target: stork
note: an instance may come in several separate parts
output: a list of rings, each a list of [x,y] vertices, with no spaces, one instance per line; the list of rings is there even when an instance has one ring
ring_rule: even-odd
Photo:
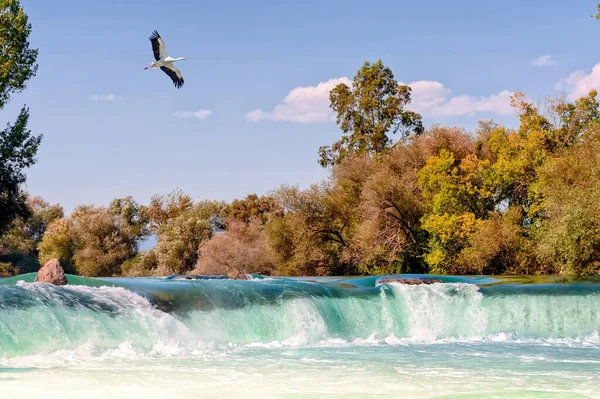
[[[178,58],[173,58],[167,55],[165,44],[158,32],[155,30],[149,38],[151,42],[154,55],[156,61],[145,67],[145,70],[150,68],[155,69],[159,68],[171,78],[176,88],[181,88],[185,83],[180,70],[173,65],[174,62],[187,59],[182,57]]]

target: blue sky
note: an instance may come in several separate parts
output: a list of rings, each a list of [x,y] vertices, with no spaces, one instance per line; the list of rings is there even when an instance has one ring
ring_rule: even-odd
[[[426,124],[438,123],[475,128],[477,120],[491,118],[510,125],[517,119],[506,106],[509,93],[520,90],[536,101],[559,93],[557,82],[568,97],[600,85],[600,68],[592,69],[600,60],[600,22],[592,19],[596,0],[507,0],[501,3],[477,0],[436,1],[219,1],[106,1],[102,2],[21,0],[33,26],[31,45],[40,48],[38,73],[25,92],[14,97],[2,113],[3,119],[13,121],[24,102],[30,107],[32,131],[45,134],[36,165],[28,170],[27,190],[71,211],[75,205],[86,203],[105,205],[113,198],[132,194],[138,202],[146,203],[152,194],[180,188],[196,198],[230,200],[254,192],[262,194],[284,183],[306,187],[327,175],[317,163],[318,146],[330,144],[341,135],[327,111],[326,90],[334,83],[352,77],[364,61],[382,59],[400,81],[413,85],[414,107],[423,113]],[[148,35],[155,29],[161,33],[170,56],[189,58],[178,63],[186,82],[182,90],[177,90],[161,70],[143,70],[153,59]],[[198,117],[181,118],[202,110]]]

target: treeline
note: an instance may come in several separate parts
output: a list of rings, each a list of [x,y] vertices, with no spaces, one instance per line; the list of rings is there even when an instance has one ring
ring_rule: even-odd
[[[404,110],[410,99],[410,88],[398,85],[389,69],[379,63],[363,65],[350,88],[341,84],[332,91],[331,100],[344,134],[338,143],[321,149],[321,164],[331,169],[328,179],[305,190],[284,185],[264,196],[251,195],[229,203],[213,201],[196,201],[181,191],[154,196],[149,205],[140,205],[130,197],[113,200],[108,207],[81,206],[65,218],[61,208],[38,199],[28,200],[31,218],[18,218],[0,240],[5,273],[29,272],[51,258],[58,257],[70,272],[88,276],[134,276],[190,273],[235,275],[253,272],[276,275],[347,275],[401,273],[476,274],[531,274],[550,273],[593,274],[600,273],[600,114],[596,91],[571,103],[562,99],[549,101],[543,112],[517,92],[511,102],[521,121],[516,131],[485,120],[474,133],[454,127],[435,126],[424,130],[417,114]],[[154,248],[140,253],[139,243],[153,235],[158,240]],[[395,144],[387,135],[391,132],[403,132]]]
[[[34,164],[42,136],[33,136],[27,126],[30,111],[24,105],[15,122],[0,131],[0,276],[36,271],[49,258],[58,258],[68,272],[88,276],[134,276],[191,273],[236,275],[253,272],[277,275],[349,275],[397,273],[484,274],[600,274],[600,113],[596,90],[573,102],[553,98],[541,110],[518,92],[511,100],[520,122],[516,131],[489,121],[481,122],[474,133],[455,127],[434,126],[425,130],[419,114],[410,111],[411,88],[397,83],[391,70],[380,62],[363,64],[350,87],[341,83],[330,92],[330,102],[343,136],[339,141],[319,149],[319,163],[330,171],[327,179],[304,190],[284,185],[261,197],[254,194],[232,202],[196,201],[180,190],[153,197],[148,205],[139,204],[130,197],[114,199],[108,207],[83,205],[66,217],[61,206],[31,197],[21,189],[26,179],[24,170]],[[37,69],[37,50],[28,48],[31,26],[18,0],[0,1],[0,52],[5,63],[0,63],[0,111],[13,95],[23,90]],[[150,237],[156,238],[156,247],[142,252],[139,245]]]

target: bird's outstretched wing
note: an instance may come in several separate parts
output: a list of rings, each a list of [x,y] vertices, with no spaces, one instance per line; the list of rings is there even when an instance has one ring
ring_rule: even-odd
[[[171,64],[167,65],[159,68],[166,73],[172,80],[176,88],[180,88],[184,85],[184,80],[180,71],[180,70]]]
[[[161,37],[157,31],[154,31],[149,38],[151,42],[154,55],[156,61],[163,59],[167,57],[166,47]]]

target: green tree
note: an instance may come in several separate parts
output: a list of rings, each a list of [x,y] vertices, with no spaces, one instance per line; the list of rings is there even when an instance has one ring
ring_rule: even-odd
[[[540,170],[539,191],[542,195],[543,215],[540,219],[539,228],[535,231],[536,251],[540,264],[547,272],[575,274],[600,274],[600,205],[598,199],[600,195],[600,123],[596,122],[589,127],[588,134],[581,144],[574,146],[571,150],[553,158]]]
[[[166,224],[169,220],[177,217],[186,211],[191,209],[194,205],[193,200],[189,195],[178,189],[166,195],[156,195],[152,196],[149,206],[143,206],[141,210],[143,217],[149,222],[149,226],[152,232],[156,232],[160,227],[162,225]]]
[[[331,146],[321,147],[319,151],[320,158],[319,162],[321,166],[325,167],[338,164],[349,154],[362,154],[370,156],[387,153],[393,143],[388,135],[400,132],[402,138],[411,133],[421,134],[423,130],[421,116],[404,108],[410,103],[410,86],[400,85],[394,78],[392,71],[380,61],[373,64],[366,61],[354,78],[351,88],[342,83],[335,87],[330,93],[330,107],[336,112],[336,121],[345,136]]]
[[[277,204],[275,200],[272,196],[264,196],[258,197],[257,194],[249,194],[243,199],[235,199],[230,205],[227,213],[232,218],[248,224],[254,219],[258,218],[262,224],[266,223],[272,216],[280,214],[282,210]]]
[[[176,217],[171,219],[165,224],[161,225],[158,231],[158,240],[154,251],[156,259],[156,267],[153,273],[157,275],[166,275],[187,273],[193,270],[198,260],[198,251],[201,243],[211,238],[215,227],[211,221],[219,215],[224,205],[214,202],[206,201],[200,203]]]
[[[34,137],[27,128],[29,113],[24,107],[14,125],[8,124],[6,128],[0,132],[0,235],[10,227],[12,221],[17,217],[26,218],[30,216],[31,212],[27,205],[27,196],[20,188],[26,179],[23,169],[30,167],[36,162],[35,158],[42,136]]]
[[[282,186],[272,194],[284,211],[282,216],[273,218],[265,227],[268,240],[277,257],[277,262],[283,275],[325,275],[329,274],[338,275],[349,274],[355,271],[352,264],[345,255],[345,251],[349,248],[349,241],[352,235],[353,223],[353,213],[349,207],[349,203],[343,196],[341,192],[333,188],[329,181],[321,184],[316,184],[305,190],[300,190],[296,187]]]
[[[114,203],[131,202],[129,198],[122,200],[114,200],[110,208],[87,206],[82,206],[77,208],[71,217],[70,233],[73,240],[75,249],[73,261],[78,273],[85,276],[114,276],[121,274],[121,264],[137,254],[137,243],[144,236],[134,224],[130,224],[119,210],[119,206]],[[138,206],[134,202],[132,206]]]
[[[27,218],[30,214],[29,209],[26,204],[27,196],[19,189],[26,179],[23,169],[30,167],[36,162],[35,158],[42,136],[35,137],[27,127],[29,116],[28,108],[24,106],[14,124],[7,123],[5,130],[0,131],[0,235],[11,225],[12,220],[18,217]],[[34,76],[37,70],[37,50],[30,49],[28,39],[31,30],[31,26],[18,0],[0,0],[0,109],[4,108],[12,95],[24,90],[29,79]]]
[[[430,234],[423,228],[421,221],[426,208],[417,179],[418,172],[424,167],[428,158],[439,155],[440,151],[445,150],[458,154],[462,159],[473,151],[473,141],[467,133],[457,128],[434,126],[419,136],[415,136],[395,146],[388,155],[379,160],[372,160],[371,173],[365,180],[360,197],[360,221],[352,242],[352,253],[358,256],[357,262],[361,272],[371,274],[382,274],[416,272],[423,272],[427,270],[423,257]],[[356,165],[358,169],[367,170],[366,166]]]
[[[431,270],[436,273],[455,273],[460,271],[460,265],[456,258],[466,245],[471,234],[475,232],[483,219],[487,219],[489,212],[494,209],[494,187],[489,186],[489,179],[485,178],[489,172],[490,162],[486,160],[481,160],[474,154],[469,154],[462,159],[457,159],[452,152],[443,149],[438,156],[429,157],[425,166],[418,172],[419,183],[429,210],[422,219],[423,227],[431,236],[426,261],[431,266]]]
[[[30,254],[37,258],[37,248],[49,224],[56,219],[61,219],[64,215],[63,208],[57,204],[51,205],[40,197],[35,197],[27,200],[27,205],[31,216],[27,219],[18,218],[14,220],[10,229],[2,236],[1,241],[13,248]]]
[[[0,262],[9,263],[16,273],[25,273],[39,270],[38,255],[38,246],[49,224],[53,221],[63,217],[63,210],[61,206],[57,205],[51,205],[39,197],[26,200],[30,215],[28,219],[18,218],[14,219],[10,227],[4,235],[0,237],[0,245],[3,249],[3,255],[0,255]]]
[[[51,258],[58,257],[66,266],[73,266],[75,272],[85,276],[113,276],[121,274],[121,265],[128,260],[135,257],[138,252],[138,244],[148,233],[145,221],[141,216],[141,207],[130,197],[113,200],[108,208],[86,205],[77,207],[69,218],[57,219],[50,224],[39,246],[39,256],[41,264]]]
[[[53,221],[49,224],[41,241],[38,246],[39,258],[39,263],[44,264],[52,258],[58,258],[65,271],[71,273],[76,274],[74,263],[74,256],[77,249],[72,233],[72,224],[70,218],[60,218]]]
[[[0,0],[0,109],[4,107],[9,100],[11,95],[22,91],[26,88],[27,82],[37,73],[37,66],[36,62],[38,53],[38,49],[30,49],[28,39],[31,32],[31,25],[28,21],[28,17],[24,12],[19,0]]]
[[[146,216],[144,214],[142,206],[135,202],[131,196],[129,196],[122,198],[117,198],[112,200],[107,211],[113,216],[115,223],[123,233],[123,235],[129,239],[128,247],[137,248],[138,242],[143,239],[147,238],[151,233]]]

